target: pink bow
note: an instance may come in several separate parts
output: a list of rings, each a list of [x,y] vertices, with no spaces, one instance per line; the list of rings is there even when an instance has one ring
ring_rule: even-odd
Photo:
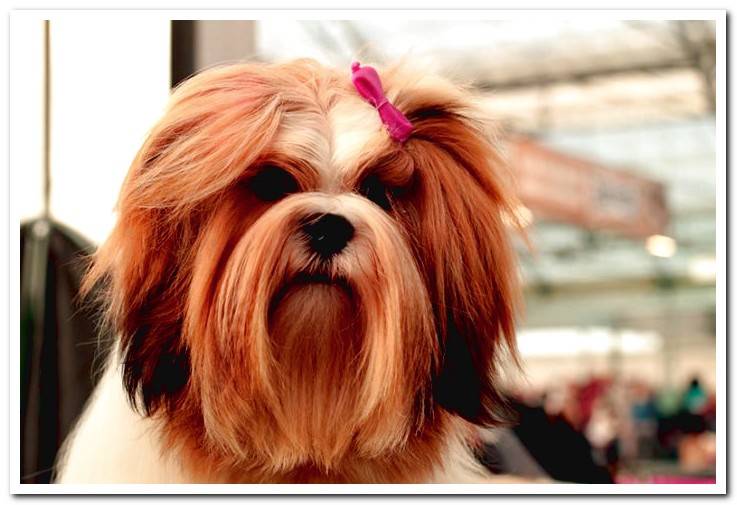
[[[376,108],[392,139],[403,143],[407,140],[413,130],[413,126],[409,121],[394,105],[389,102],[384,93],[379,75],[373,67],[369,66],[361,66],[359,62],[355,62],[351,64],[352,76],[352,81],[356,89],[363,98]]]

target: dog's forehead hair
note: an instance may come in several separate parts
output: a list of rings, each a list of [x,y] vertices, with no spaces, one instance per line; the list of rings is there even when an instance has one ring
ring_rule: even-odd
[[[318,107],[308,112],[291,111],[283,118],[276,141],[277,149],[304,160],[314,167],[319,176],[318,189],[325,192],[336,192],[344,190],[344,182],[351,177],[358,168],[358,164],[363,155],[374,152],[382,146],[386,146],[384,127],[376,110],[358,96],[342,95],[331,102],[328,107]]]
[[[333,107],[328,111],[328,120],[331,151],[327,166],[329,172],[328,176],[332,178],[334,182],[339,182],[358,168],[357,163],[362,156],[379,148],[386,135],[384,128],[377,111],[373,107],[357,96],[346,96],[336,101]]]
[[[284,114],[274,143],[275,150],[304,161],[314,168],[319,178],[316,190],[333,193],[345,190],[345,180],[352,179],[360,161],[366,155],[386,146],[386,132],[377,112],[373,107],[359,97],[341,93],[325,104],[316,103],[304,110],[290,110]]]
[[[324,81],[314,80],[306,95],[300,100],[301,106],[291,110],[284,115],[276,141],[277,149],[302,159],[314,168],[319,178],[316,190],[332,193],[346,191],[346,181],[356,181],[356,172],[362,169],[361,160],[376,159],[382,150],[392,147],[391,141],[376,109],[362,98],[355,90],[347,77]],[[407,76],[392,76],[385,83],[388,98],[393,101],[403,94],[405,104],[437,104],[459,102],[459,91],[448,82],[433,75],[424,75],[419,79],[412,80]]]

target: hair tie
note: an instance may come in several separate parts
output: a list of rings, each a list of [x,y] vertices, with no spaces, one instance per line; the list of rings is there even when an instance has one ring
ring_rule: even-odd
[[[376,108],[383,123],[386,127],[391,138],[402,143],[406,141],[410,135],[413,129],[411,122],[387,99],[384,93],[379,75],[373,67],[369,66],[363,66],[358,62],[353,62],[351,66],[352,74],[351,79],[354,86],[361,96],[375,108]]]

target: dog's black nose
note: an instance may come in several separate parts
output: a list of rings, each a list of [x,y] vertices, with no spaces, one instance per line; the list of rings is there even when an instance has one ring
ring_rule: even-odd
[[[340,215],[332,214],[325,214],[315,216],[307,220],[303,226],[303,230],[307,237],[311,249],[324,258],[327,258],[342,251],[354,235],[354,228],[349,221]]]

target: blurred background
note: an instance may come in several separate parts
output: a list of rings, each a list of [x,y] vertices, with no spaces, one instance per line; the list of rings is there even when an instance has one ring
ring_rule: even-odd
[[[148,130],[163,110],[170,88],[193,73],[216,64],[242,60],[273,61],[308,56],[347,70],[353,59],[380,64],[408,57],[479,92],[484,110],[501,126],[503,150],[516,176],[523,205],[518,209],[533,248],[518,242],[527,306],[518,337],[526,376],[509,378],[509,391],[520,416],[517,427],[480,433],[486,448],[479,456],[492,470],[576,482],[714,482],[716,441],[716,169],[715,98],[716,33],[714,21],[620,21],[600,17],[515,19],[504,21],[417,21],[371,17],[358,21],[295,21],[284,19],[249,21],[170,21],[151,16],[119,14],[60,16],[50,22],[46,52],[44,21],[16,14],[11,21],[11,157],[14,199],[21,212],[21,379],[22,482],[48,482],[55,452],[91,389],[96,336],[95,314],[79,309],[74,298],[81,273],[75,259],[105,239],[114,222],[114,201],[128,166]]]

